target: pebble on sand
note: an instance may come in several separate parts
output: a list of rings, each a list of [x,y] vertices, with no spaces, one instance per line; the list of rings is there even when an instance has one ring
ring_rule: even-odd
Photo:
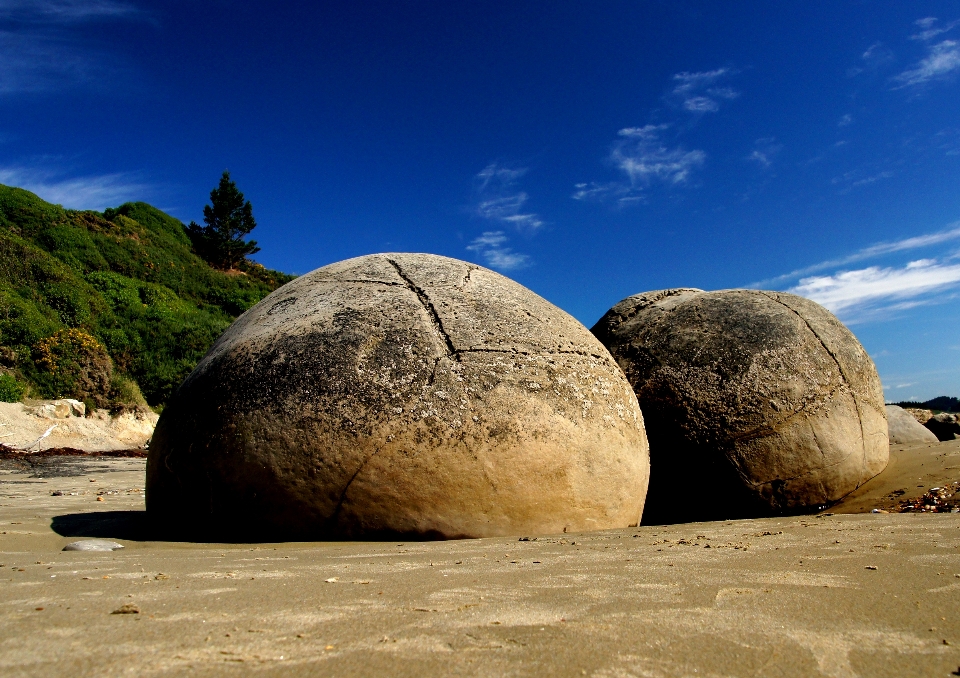
[[[131,603],[128,603],[123,605],[119,608],[111,612],[111,614],[139,614],[140,610],[137,606]]]

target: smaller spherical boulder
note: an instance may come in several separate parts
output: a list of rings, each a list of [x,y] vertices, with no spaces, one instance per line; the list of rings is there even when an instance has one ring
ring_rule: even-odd
[[[440,538],[552,533],[637,525],[642,512],[649,469],[648,450],[637,398],[611,355],[582,324],[521,285],[483,267],[430,254],[386,254],[361,257],[320,268],[283,286],[241,316],[217,342],[171,398],[158,423],[149,451],[146,484],[147,512],[159,522],[180,531],[196,523],[244,537],[351,538],[401,535]]]
[[[898,406],[888,404],[885,409],[887,416],[889,441],[891,445],[903,445],[929,443],[938,443],[937,437],[932,431],[922,424],[910,413]]]
[[[643,523],[667,523],[811,511],[833,503],[885,468],[889,453],[882,388],[875,367],[853,334],[821,305],[795,295],[754,290],[705,291],[693,289],[673,289],[634,295],[618,303],[591,330],[617,359],[634,388],[644,415],[651,453],[651,479]]]

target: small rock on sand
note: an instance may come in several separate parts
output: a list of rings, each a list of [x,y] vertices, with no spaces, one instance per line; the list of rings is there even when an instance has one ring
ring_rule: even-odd
[[[65,546],[61,551],[113,551],[123,549],[124,545],[112,541],[96,539],[86,540],[73,542]]]

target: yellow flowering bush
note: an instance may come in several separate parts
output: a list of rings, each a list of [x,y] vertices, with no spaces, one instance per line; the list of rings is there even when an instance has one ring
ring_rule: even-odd
[[[103,407],[108,404],[113,372],[113,364],[105,347],[93,336],[81,329],[71,328],[62,330],[38,342],[35,348],[35,363],[39,369],[42,390],[47,397],[59,398],[66,397],[92,402],[96,407]]]

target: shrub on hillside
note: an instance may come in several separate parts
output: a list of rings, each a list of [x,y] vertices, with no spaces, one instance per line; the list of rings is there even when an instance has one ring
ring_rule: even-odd
[[[0,185],[0,347],[9,347],[13,357],[8,365],[41,397],[63,394],[68,385],[34,361],[40,341],[70,327],[82,330],[103,345],[113,362],[113,371],[135,381],[151,406],[161,405],[235,317],[292,277],[243,259],[228,273],[214,269],[191,251],[191,242],[180,221],[144,203],[128,203],[102,212],[66,210],[23,190]]]
[[[19,402],[22,398],[26,390],[26,385],[20,382],[13,376],[5,373],[0,375],[0,402]]]
[[[121,375],[114,375],[111,387],[110,397],[112,409],[126,409],[147,408],[147,403],[136,381],[125,376]]]
[[[98,407],[108,406],[113,374],[113,364],[105,347],[87,332],[74,328],[59,331],[38,343],[35,349],[35,361],[39,369],[41,393],[46,397],[59,398],[67,397],[85,401],[90,400]]]

